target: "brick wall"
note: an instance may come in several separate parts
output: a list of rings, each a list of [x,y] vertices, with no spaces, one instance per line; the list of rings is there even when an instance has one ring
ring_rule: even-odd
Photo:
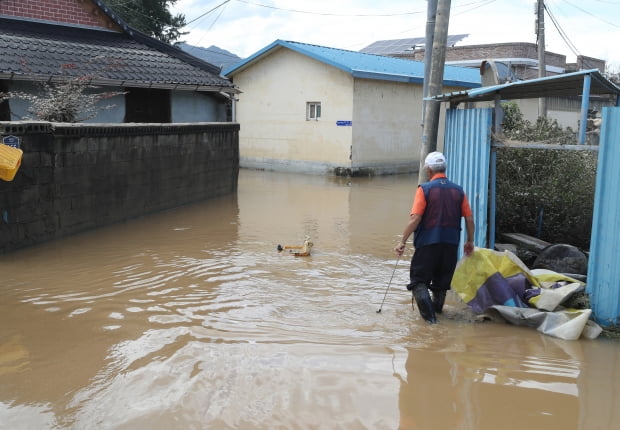
[[[231,123],[163,124],[134,125],[53,124],[44,122],[0,122],[0,135],[13,135],[21,138],[21,148],[24,152],[22,163],[13,181],[7,182],[0,180],[0,254],[28,246],[170,208],[236,192],[239,166],[238,124]]]
[[[89,0],[2,0],[0,3],[0,14],[5,15],[59,22],[63,23],[108,28],[115,28],[115,24],[93,3]]]

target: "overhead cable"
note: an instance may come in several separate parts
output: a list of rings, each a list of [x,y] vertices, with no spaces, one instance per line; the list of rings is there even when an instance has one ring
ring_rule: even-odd
[[[615,27],[620,28],[620,24],[619,26],[618,24],[604,19],[574,4],[567,0],[564,0],[564,2],[581,11],[605,23]]]
[[[278,7],[249,1],[245,0],[236,0],[238,2],[261,7],[289,12],[306,14],[326,16],[353,17],[386,17],[408,15],[414,15],[424,13],[420,11],[406,12],[383,14],[342,14],[322,12],[305,11],[301,10],[280,8]]]
[[[187,22],[185,26],[186,26],[198,20],[219,8],[227,3],[231,1],[232,0],[225,0],[225,1],[206,12],[202,14],[188,22]]]
[[[575,55],[580,56],[579,50],[576,47],[570,40],[549,8],[547,4],[545,4],[544,7],[545,10],[551,19],[560,36],[565,42],[569,48]]]

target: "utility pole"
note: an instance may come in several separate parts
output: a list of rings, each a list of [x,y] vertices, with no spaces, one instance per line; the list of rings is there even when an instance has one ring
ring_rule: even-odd
[[[536,17],[536,26],[535,26],[537,38],[538,65],[539,69],[538,77],[542,78],[546,76],[545,45],[545,37],[544,14],[545,7],[544,4],[544,0],[537,0]],[[539,98],[538,117],[546,117],[547,113],[546,98]]]
[[[437,0],[427,0],[427,16],[425,40],[424,55],[424,67],[423,98],[428,97],[428,90],[432,57],[432,49],[433,45],[436,20],[437,4]],[[422,126],[424,123],[424,118],[422,118]],[[423,106],[427,103],[423,100]],[[423,110],[423,117],[424,115],[424,108]]]
[[[441,94],[442,90],[443,78],[449,21],[451,0],[438,0],[436,14],[436,18],[432,48],[432,53],[430,59],[430,69],[428,83],[428,95],[429,97]],[[435,151],[437,147],[437,140],[440,111],[440,102],[435,100],[428,100],[423,105],[424,115],[422,141],[419,169],[419,184],[428,180],[424,167],[424,160],[429,153]],[[425,59],[428,53],[428,44],[425,48]],[[430,7],[431,1],[428,2]]]

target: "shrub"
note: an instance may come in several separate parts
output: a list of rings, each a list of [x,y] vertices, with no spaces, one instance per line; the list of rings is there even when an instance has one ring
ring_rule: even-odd
[[[589,249],[593,210],[597,160],[598,152],[552,149],[500,148],[497,152],[497,191],[496,222],[497,232],[518,232],[530,235],[552,243],[568,243],[583,249]],[[570,128],[562,129],[556,122],[541,117],[533,124],[523,118],[517,106],[513,103],[504,103],[504,135],[510,139],[549,143],[576,144],[575,134]]]
[[[124,94],[124,92],[93,92],[99,88],[92,85],[88,76],[80,76],[78,77],[68,77],[60,83],[39,83],[39,92],[34,94],[18,91],[0,93],[0,101],[11,99],[21,99],[31,102],[28,111],[33,118],[23,118],[54,122],[81,122],[95,117],[100,111],[112,108],[115,105],[104,105],[99,102],[117,95]]]

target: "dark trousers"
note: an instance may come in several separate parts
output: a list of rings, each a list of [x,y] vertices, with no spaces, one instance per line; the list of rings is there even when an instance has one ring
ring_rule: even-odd
[[[411,261],[410,272],[410,284],[406,287],[411,290],[416,285],[422,283],[427,285],[432,291],[450,290],[450,285],[457,262],[458,245],[450,244],[440,243],[426,246],[420,248],[416,248]]]

